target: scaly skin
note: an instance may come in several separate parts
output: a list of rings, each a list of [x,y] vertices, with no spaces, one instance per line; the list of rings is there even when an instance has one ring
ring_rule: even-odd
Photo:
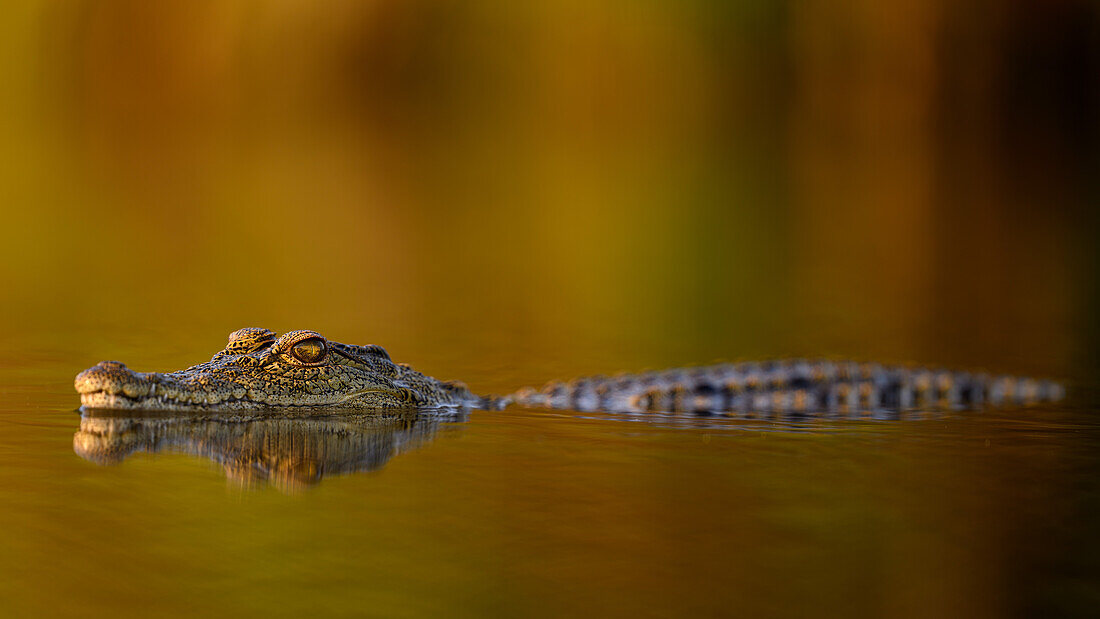
[[[715,412],[731,411],[746,412],[818,411],[858,409],[958,408],[1058,400],[1064,395],[1060,385],[1048,381],[943,370],[848,362],[791,360],[762,363],[725,364],[612,377],[587,377],[564,383],[551,383],[540,390],[524,389],[508,397],[476,397],[460,383],[440,381],[392,361],[383,348],[330,342],[314,331],[293,331],[278,337],[267,329],[245,328],[230,334],[228,346],[206,363],[172,373],[137,373],[114,361],[104,361],[76,376],[75,384],[84,408],[202,411],[244,411],[270,409],[353,410],[434,407],[498,408],[513,402],[528,407],[625,412],[660,411]]]
[[[320,334],[310,331],[293,331],[276,338],[276,334],[266,329],[246,328],[230,334],[228,345],[208,362],[172,373],[138,373],[115,361],[105,361],[77,375],[74,388],[81,394],[82,406],[87,408],[201,411],[205,410],[240,411],[295,407],[313,409],[370,409],[447,406],[479,406],[483,403],[460,383],[443,382],[391,361],[385,350],[377,346],[356,346],[326,341]]]
[[[1044,380],[939,369],[841,361],[792,359],[758,363],[752,362],[683,368],[639,374],[585,377],[566,382],[551,382],[540,390],[523,389],[506,399],[528,407],[636,413],[651,411],[677,412],[784,413],[791,412],[900,411],[914,408],[943,409],[977,408],[983,405],[1026,404],[1059,400],[1065,395],[1060,384]]]

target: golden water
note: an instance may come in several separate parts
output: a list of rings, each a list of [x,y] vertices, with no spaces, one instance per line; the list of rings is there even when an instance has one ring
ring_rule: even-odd
[[[380,466],[366,473],[327,469],[321,453],[300,450],[292,468],[315,475],[245,475],[169,445],[153,454],[140,451],[111,466],[94,463],[73,452],[80,419],[70,378],[79,368],[60,351],[47,351],[2,374],[0,413],[0,614],[16,616],[223,615],[523,616],[602,615],[868,616],[1010,616],[1053,607],[1081,611],[1095,607],[1100,496],[1100,424],[1093,410],[1069,406],[921,415],[899,420],[850,419],[823,422],[679,417],[657,418],[518,410],[472,413],[466,421],[448,422],[378,459]],[[448,374],[491,384],[491,364],[446,367]],[[308,442],[308,433],[290,434],[284,445]]]

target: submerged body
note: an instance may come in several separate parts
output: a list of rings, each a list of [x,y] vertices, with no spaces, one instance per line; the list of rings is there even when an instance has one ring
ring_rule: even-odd
[[[84,408],[205,411],[242,411],[278,408],[354,410],[429,407],[498,408],[513,402],[530,407],[637,412],[648,410],[715,412],[729,411],[830,410],[839,408],[902,409],[918,406],[957,408],[1009,402],[1022,403],[1059,400],[1064,394],[1060,385],[1049,381],[975,373],[850,362],[790,360],[761,363],[724,364],[611,377],[593,377],[550,383],[540,390],[524,389],[505,397],[474,395],[460,382],[440,381],[396,362],[378,345],[359,346],[330,342],[314,331],[294,331],[278,336],[268,329],[246,328],[230,333],[228,345],[208,362],[172,373],[139,373],[116,361],[104,361],[79,374],[74,382]]]

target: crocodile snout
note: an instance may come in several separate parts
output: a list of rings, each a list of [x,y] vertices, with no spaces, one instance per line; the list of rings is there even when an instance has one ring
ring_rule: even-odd
[[[131,408],[155,391],[157,382],[150,374],[134,372],[118,361],[103,361],[77,375],[74,381],[75,389],[80,393],[83,406],[95,408]]]
[[[103,361],[77,375],[74,381],[75,389],[82,394],[105,390],[108,386],[121,382],[117,379],[133,373],[123,364],[116,361]]]

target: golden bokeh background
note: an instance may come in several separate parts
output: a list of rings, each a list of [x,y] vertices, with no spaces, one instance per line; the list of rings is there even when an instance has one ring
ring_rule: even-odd
[[[211,352],[226,332],[247,325],[317,329],[338,340],[387,344],[408,359],[462,356],[496,360],[528,379],[525,358],[577,372],[754,356],[823,354],[987,366],[1006,370],[1065,374],[1091,356],[1096,292],[1095,216],[1100,66],[1096,8],[1091,2],[848,2],[400,2],[217,1],[19,2],[1,8],[0,171],[4,223],[0,268],[8,335],[24,348],[52,338],[92,362],[123,341]]]
[[[118,358],[138,370],[170,370],[206,360],[238,327],[311,328],[341,342],[376,343],[435,377],[464,379],[478,393],[501,393],[554,378],[732,358],[820,355],[961,366],[1096,382],[1100,158],[1100,6],[1090,0],[761,1],[237,0],[19,0],[0,7],[0,425],[0,614],[106,616],[153,614],[456,616],[690,615],[919,617],[1086,616],[1097,607],[1097,435],[1093,410],[1056,407],[902,422],[742,423],[690,418],[685,427],[540,411],[479,412],[375,472],[332,476],[295,496],[253,489],[215,458],[181,454],[161,435],[161,454],[136,454],[117,467],[98,467],[72,453],[78,423],[71,376],[101,359]]]

